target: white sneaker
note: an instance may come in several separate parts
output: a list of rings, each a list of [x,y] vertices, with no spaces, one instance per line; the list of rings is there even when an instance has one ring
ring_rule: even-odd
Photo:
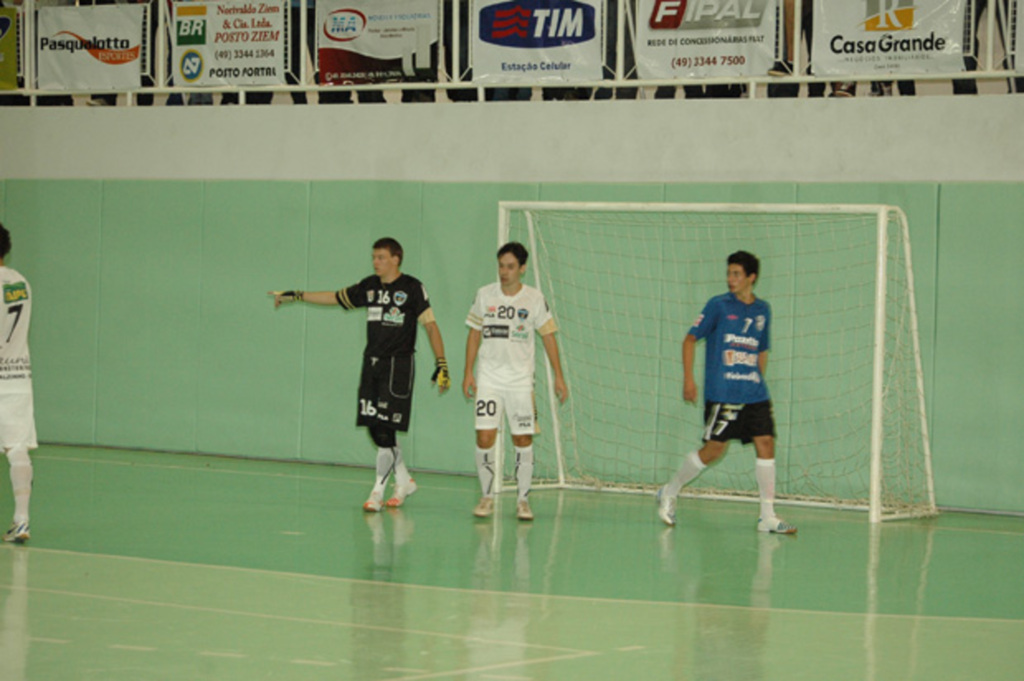
[[[663,486],[657,491],[656,498],[656,502],[658,505],[658,517],[667,525],[671,527],[676,524],[676,498],[665,493],[665,487]]]
[[[492,516],[494,511],[494,497],[482,497],[473,512],[474,516],[481,518],[487,518]]]
[[[30,538],[29,524],[26,520],[25,522],[14,522],[8,531],[4,534],[2,538],[4,542],[23,543]]]
[[[378,512],[382,510],[384,504],[383,499],[383,495],[379,492],[372,492],[369,498],[363,505],[363,510],[367,512]]]
[[[764,532],[778,534],[797,534],[797,527],[786,522],[776,516],[768,519],[759,519],[757,528],[759,532]]]
[[[414,480],[410,478],[408,485],[396,485],[393,496],[386,501],[386,506],[390,508],[397,508],[403,505],[405,499],[415,493],[418,488]]]
[[[522,521],[530,521],[534,520],[534,515],[527,500],[523,500],[517,502],[517,518]]]

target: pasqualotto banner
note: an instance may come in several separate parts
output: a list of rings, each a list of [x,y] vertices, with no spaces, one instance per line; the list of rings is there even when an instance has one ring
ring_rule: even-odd
[[[439,40],[439,3],[435,0],[317,0],[317,44],[320,80],[321,84],[354,84],[393,81],[413,81],[432,82],[437,80],[437,59]]]
[[[818,75],[882,74],[951,72],[964,71],[964,37],[967,0],[844,0],[840,2],[814,0],[814,31],[811,62],[813,72]]]
[[[0,90],[17,88],[17,8],[0,8]]]
[[[775,60],[778,0],[638,0],[635,52],[638,75],[644,79],[765,75]]]
[[[176,84],[198,86],[247,85],[275,85],[285,83],[287,46],[285,38],[287,17],[286,0],[216,0],[209,2],[174,2],[172,15],[172,44],[173,76]]]
[[[605,0],[475,0],[471,6],[471,56],[474,82],[489,83],[549,82],[558,83],[599,80],[603,78]]]
[[[141,74],[141,54],[144,8],[137,5],[111,5],[78,7],[42,7],[38,9],[37,38],[37,71],[38,87],[45,90],[94,89],[124,90],[139,87]]]

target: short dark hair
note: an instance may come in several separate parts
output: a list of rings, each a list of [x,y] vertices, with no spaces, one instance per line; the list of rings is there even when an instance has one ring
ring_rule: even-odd
[[[518,242],[508,242],[499,249],[497,253],[497,258],[500,259],[505,253],[511,253],[516,259],[520,267],[526,265],[529,256],[527,250],[524,245]]]
[[[0,222],[0,259],[5,258],[9,253],[11,249],[11,241],[10,234],[6,228]]]
[[[759,274],[759,259],[754,255],[746,251],[738,251],[729,255],[727,261],[727,265],[740,265],[744,270],[747,276]]]
[[[393,256],[397,256],[400,265],[403,259],[404,253],[402,246],[396,239],[389,237],[385,237],[377,240],[373,245],[373,250],[386,249]]]

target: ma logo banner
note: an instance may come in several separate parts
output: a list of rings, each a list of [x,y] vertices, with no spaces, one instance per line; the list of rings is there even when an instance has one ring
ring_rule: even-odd
[[[882,31],[911,30],[914,25],[914,11],[913,0],[866,0],[866,18],[864,25],[866,31]]]
[[[180,71],[185,81],[189,83],[194,82],[202,76],[203,70],[203,59],[201,54],[195,50],[188,50],[182,55],[180,63]]]
[[[504,47],[534,49],[557,47],[586,42],[595,39],[595,7],[573,0],[513,0],[482,8],[479,17],[479,38],[485,42]]]

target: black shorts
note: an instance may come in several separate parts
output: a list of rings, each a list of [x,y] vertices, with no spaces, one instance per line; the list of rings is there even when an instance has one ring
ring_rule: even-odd
[[[727,442],[738,438],[744,444],[749,444],[755,437],[767,435],[775,437],[775,426],[771,400],[749,404],[730,404],[711,402],[705,402],[703,441]]]
[[[364,356],[359,389],[357,425],[370,427],[375,425],[388,427],[405,433],[408,429],[411,412],[415,365],[413,355],[407,356],[383,357]]]

